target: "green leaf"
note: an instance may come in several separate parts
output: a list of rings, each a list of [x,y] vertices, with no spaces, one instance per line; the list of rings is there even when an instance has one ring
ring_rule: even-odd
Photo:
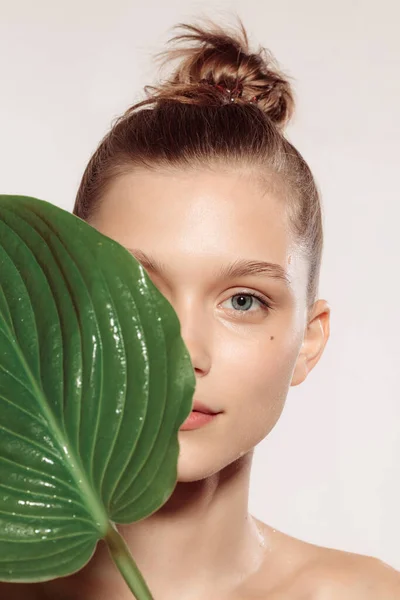
[[[146,517],[162,506],[171,495],[177,481],[178,431],[191,410],[195,378],[189,354],[180,334],[180,323],[172,306],[154,285],[141,265],[126,249],[73,215],[47,202],[28,196],[0,196],[0,580],[11,582],[41,582],[70,574],[81,569],[90,559],[98,541],[116,530],[113,523],[128,524]]]

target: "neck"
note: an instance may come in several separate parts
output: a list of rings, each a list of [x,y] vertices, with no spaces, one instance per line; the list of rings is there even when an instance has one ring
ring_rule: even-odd
[[[212,597],[206,593],[220,588],[222,593],[234,588],[259,569],[263,554],[263,540],[253,518],[248,513],[249,482],[253,450],[221,471],[203,480],[192,482],[178,482],[172,495],[163,507],[145,519],[129,525],[118,525],[117,529],[125,539],[133,557],[155,598],[197,598]],[[128,589],[112,561],[104,543],[100,543],[88,565],[74,576],[79,589],[92,590],[95,584],[102,591],[107,587],[112,591]]]

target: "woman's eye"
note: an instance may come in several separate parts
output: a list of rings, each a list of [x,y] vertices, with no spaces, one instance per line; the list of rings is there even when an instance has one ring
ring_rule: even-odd
[[[262,296],[255,293],[242,292],[234,295],[225,301],[231,303],[233,312],[237,313],[240,317],[249,313],[253,313],[259,310],[268,311],[271,307],[267,300]],[[251,310],[257,302],[259,306],[259,309]]]

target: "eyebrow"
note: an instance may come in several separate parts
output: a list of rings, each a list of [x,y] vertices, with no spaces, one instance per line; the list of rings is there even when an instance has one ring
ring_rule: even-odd
[[[218,278],[225,279],[249,276],[267,276],[282,281],[288,288],[291,284],[291,281],[286,270],[279,264],[264,261],[245,259],[239,259],[220,268],[216,274]],[[163,263],[152,257],[139,249],[126,249],[141,263],[143,267],[155,273],[165,273],[168,267]]]

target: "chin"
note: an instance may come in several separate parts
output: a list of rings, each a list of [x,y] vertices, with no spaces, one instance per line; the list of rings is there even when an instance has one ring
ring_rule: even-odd
[[[194,473],[189,471],[182,473],[181,474],[178,470],[178,474],[177,483],[192,483],[203,480],[207,478],[208,474],[201,474],[197,473],[197,474]]]
[[[177,468],[177,482],[193,482],[202,480],[212,476],[239,461],[244,462],[250,457],[253,449],[247,450],[240,449],[236,451],[231,447],[229,453],[225,444],[221,443],[221,439],[216,445],[215,440],[195,438],[188,438],[195,432],[182,432],[179,437],[180,449]]]
[[[218,442],[216,447],[215,439],[212,441],[205,436],[198,437],[198,432],[192,431],[188,431],[179,433],[179,444],[180,448],[177,469],[177,482],[192,482],[202,480],[214,474],[219,471],[225,466],[227,459],[223,454],[223,449]]]
[[[177,482],[193,482],[202,480],[214,474],[222,468],[211,460],[207,460],[206,457],[201,458],[197,456],[196,459],[184,458],[181,454],[178,461],[177,476]]]

